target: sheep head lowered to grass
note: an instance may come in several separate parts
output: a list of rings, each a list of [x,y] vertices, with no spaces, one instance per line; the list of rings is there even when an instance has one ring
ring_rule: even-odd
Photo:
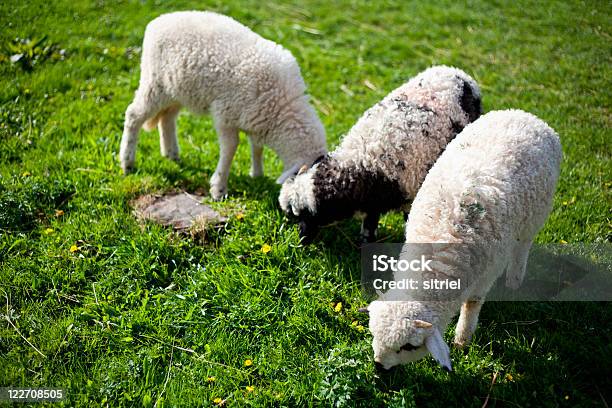
[[[545,123],[533,115],[519,110],[491,111],[466,127],[448,146],[427,175],[413,203],[405,230],[406,242],[401,253],[409,253],[414,244],[439,244],[445,248],[427,276],[442,279],[450,277],[462,280],[461,290],[452,298],[438,297],[434,300],[419,301],[405,292],[386,293],[368,306],[370,331],[373,335],[374,359],[386,368],[416,360],[430,353],[444,368],[451,369],[449,351],[442,338],[442,334],[460,309],[460,314],[455,331],[454,344],[459,347],[468,345],[476,329],[480,310],[490,289],[504,272],[507,286],[516,290],[524,278],[529,251],[535,236],[544,224],[552,208],[554,192],[559,175],[562,152],[558,135]],[[401,280],[402,274],[394,273],[394,280]]]
[[[119,156],[123,170],[127,173],[133,169],[140,127],[150,130],[157,126],[160,133],[161,155],[178,161],[179,153],[176,123],[180,109],[184,107],[197,114],[210,112],[217,131],[220,153],[216,169],[210,180],[210,194],[213,199],[218,200],[226,196],[231,164],[239,142],[239,130],[247,132],[251,146],[251,177],[263,176],[263,146],[269,146],[283,162],[283,172],[277,180],[279,184],[294,174],[304,164],[311,165],[316,158],[327,152],[325,131],[316,112],[310,103],[297,61],[291,53],[278,44],[263,38],[248,28],[229,17],[210,12],[186,11],[160,15],[147,25],[143,41],[140,82],[133,101],[127,108]]]
[[[404,364],[421,359],[430,353],[439,364],[448,371],[452,371],[449,349],[442,336],[442,330],[437,324],[438,318],[433,316],[428,308],[421,308],[420,302],[400,301],[389,301],[379,300],[371,303],[365,311],[370,315],[370,330],[374,334],[373,345],[375,362],[388,369],[396,365]]]
[[[380,102],[367,110],[344,138],[336,150],[325,156],[310,168],[303,168],[296,177],[288,179],[282,186],[279,198],[280,205],[288,215],[296,217],[299,223],[301,237],[306,244],[312,240],[321,226],[359,214],[364,216],[362,227],[362,240],[368,242],[374,241],[380,215],[391,210],[407,210],[427,172],[450,141],[469,123],[478,118],[481,112],[480,88],[471,77],[459,69],[442,66],[437,66],[426,70],[392,92]]]

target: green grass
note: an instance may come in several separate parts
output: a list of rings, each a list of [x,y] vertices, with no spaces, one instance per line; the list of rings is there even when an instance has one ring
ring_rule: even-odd
[[[117,160],[123,115],[139,80],[139,48],[146,23],[162,12],[184,9],[208,9],[228,14],[291,50],[298,60],[333,147],[363,111],[414,74],[433,64],[456,65],[474,76],[483,89],[485,111],[515,107],[533,112],[559,131],[564,149],[564,162],[553,211],[537,242],[595,242],[611,240],[610,100],[612,52],[609,2],[495,2],[441,3],[351,1],[340,5],[325,1],[266,4],[235,0],[211,1],[46,1],[28,2],[11,0],[0,3],[0,313],[11,320],[0,323],[0,386],[62,387],[67,390],[66,406],[207,406],[220,397],[231,406],[361,405],[366,406],[481,406],[489,394],[489,406],[600,406],[612,402],[612,306],[598,303],[489,303],[484,306],[474,344],[466,352],[452,351],[455,372],[447,374],[428,358],[385,375],[376,374],[373,362],[366,319],[355,310],[366,303],[359,289],[359,253],[346,238],[358,234],[356,221],[325,229],[316,244],[302,249],[295,229],[278,210],[274,177],[280,174],[280,162],[270,151],[266,151],[266,179],[249,180],[249,148],[243,136],[229,181],[230,199],[214,206],[230,216],[223,231],[211,231],[205,244],[154,225],[140,226],[131,213],[130,201],[140,194],[171,190],[206,191],[219,151],[210,119],[183,113],[179,119],[180,165],[160,158],[157,134],[141,134],[136,174],[122,177]],[[385,216],[382,231],[389,241],[402,242],[402,217]],[[16,48],[32,55],[13,65],[9,59]],[[13,42],[14,38],[39,39],[46,36],[42,46]],[[363,84],[367,79],[378,88],[374,92]],[[264,243],[273,247],[268,254],[261,252]],[[339,313],[330,306],[342,301]]]

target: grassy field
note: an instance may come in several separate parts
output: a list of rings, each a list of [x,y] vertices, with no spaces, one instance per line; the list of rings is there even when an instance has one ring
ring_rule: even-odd
[[[163,12],[186,9],[206,9],[228,14],[295,53],[333,148],[362,112],[413,75],[434,63],[462,67],[482,85],[485,111],[514,107],[534,112],[560,133],[565,159],[552,215],[538,237],[540,243],[611,241],[610,95],[612,71],[611,7],[609,2],[438,2],[388,2],[354,1],[338,4],[317,0],[261,4],[237,0],[207,1],[17,1],[0,2],[0,315],[0,386],[63,387],[67,393],[66,406],[207,406],[224,402],[230,406],[482,406],[486,399],[489,406],[604,406],[612,402],[612,306],[605,303],[486,303],[474,344],[465,352],[451,350],[455,371],[447,374],[430,358],[383,375],[374,369],[366,317],[356,311],[366,303],[359,289],[359,253],[351,239],[359,233],[356,221],[325,229],[314,246],[300,247],[296,228],[278,210],[275,180],[282,166],[272,152],[266,151],[266,179],[249,179],[249,148],[243,135],[229,182],[230,198],[213,206],[230,218],[224,229],[209,231],[206,242],[177,235],[162,226],[139,224],[132,215],[130,201],[142,194],[173,190],[206,191],[219,152],[210,118],[183,113],[179,119],[180,166],[160,157],[157,133],[141,134],[135,174],[122,176],[117,159],[124,112],[138,84],[141,41],[146,23]],[[390,242],[402,242],[402,217],[390,214],[382,220],[381,234]],[[18,62],[9,60],[14,54],[25,54]]]

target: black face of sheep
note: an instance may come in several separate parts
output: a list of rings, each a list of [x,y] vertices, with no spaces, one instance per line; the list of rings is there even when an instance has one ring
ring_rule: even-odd
[[[338,200],[334,197],[323,199],[319,196],[317,200],[317,213],[313,215],[310,211],[306,210],[299,214],[297,218],[299,228],[300,236],[304,244],[309,244],[315,239],[321,227],[324,227],[333,224],[338,221],[352,217],[355,211],[352,205],[342,200]]]
[[[290,210],[283,210],[282,205],[281,208],[284,212],[288,220],[292,223],[298,225],[299,237],[302,244],[307,245],[313,242],[319,231],[321,225],[317,221],[316,217],[312,215],[308,209],[303,209],[296,215]]]
[[[297,223],[299,231],[299,236],[302,243],[307,245],[313,242],[322,227],[329,225],[337,221],[338,214],[334,214],[324,210],[327,206],[323,205],[322,207],[323,211],[318,211],[316,215],[307,210],[305,210],[296,216],[291,214],[286,214],[290,221]],[[352,214],[351,212],[340,218],[349,218]]]
[[[299,235],[301,243],[307,245],[313,242],[321,228],[330,224],[337,220],[331,217],[327,211],[322,214],[312,215],[309,210],[305,210],[296,216],[290,212],[285,212],[286,215],[290,222],[298,225]],[[353,214],[351,213],[342,218],[348,218]],[[326,217],[323,215],[325,214],[329,215]]]
[[[308,221],[303,219],[298,222],[299,230],[299,234],[301,242],[306,245],[312,243],[319,231],[319,225]]]

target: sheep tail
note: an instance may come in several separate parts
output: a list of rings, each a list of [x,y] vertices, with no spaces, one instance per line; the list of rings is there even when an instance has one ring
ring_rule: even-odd
[[[155,129],[156,128],[159,121],[165,112],[166,111],[162,110],[158,114],[146,121],[145,122],[142,127],[146,132],[151,131]]]

